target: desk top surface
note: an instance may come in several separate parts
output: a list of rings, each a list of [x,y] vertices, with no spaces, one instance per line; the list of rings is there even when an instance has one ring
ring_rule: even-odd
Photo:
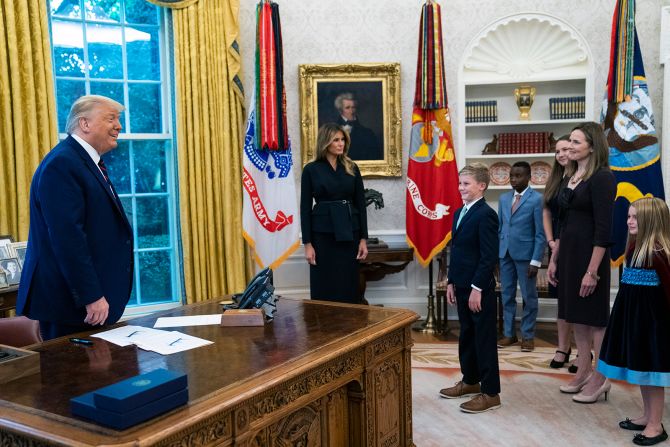
[[[139,374],[162,368],[188,374],[189,403],[182,417],[193,416],[199,403],[206,403],[213,399],[220,403],[233,404],[245,397],[242,391],[257,390],[297,373],[308,365],[335,357],[367,343],[372,335],[379,336],[409,324],[417,318],[416,314],[407,310],[297,300],[281,298],[278,302],[278,312],[273,322],[262,327],[237,327],[203,326],[168,328],[213,341],[212,345],[166,356],[142,350],[134,346],[120,347],[95,337],[93,347],[70,343],[66,338],[56,339],[32,347],[40,353],[41,373],[12,381],[0,387],[0,426],[11,429],[24,428],[46,430],[60,424],[102,434],[119,434],[113,430],[93,425],[73,417],[70,412],[70,398]],[[152,327],[158,317],[213,314],[222,310],[217,299],[127,321],[126,324]],[[137,429],[131,428],[123,434]]]

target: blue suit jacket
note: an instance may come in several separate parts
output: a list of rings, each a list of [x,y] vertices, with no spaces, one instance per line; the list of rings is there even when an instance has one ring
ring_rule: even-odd
[[[83,325],[86,314],[85,306],[104,296],[109,304],[109,314],[106,324],[112,324],[120,318],[130,297],[133,277],[133,241],[132,230],[120,202],[115,197],[98,168],[83,147],[73,137],[69,136],[48,153],[38,167],[33,177],[30,194],[30,225],[28,245],[17,301],[17,313],[25,315],[32,319],[70,325]]]
[[[544,231],[542,218],[543,202],[541,194],[529,187],[523,195],[515,213],[511,214],[511,209],[514,198],[514,190],[502,194],[499,201],[498,213],[499,223],[499,258],[504,258],[507,252],[514,261],[526,261],[535,260],[541,262],[543,257],[546,245],[546,237]]]
[[[483,290],[495,288],[494,269],[497,263],[498,236],[498,221],[496,213],[482,198],[474,204],[464,216],[458,227],[452,231],[451,251],[448,275],[448,282],[458,287],[465,287],[470,288],[472,284]],[[459,216],[463,209],[461,206],[454,215],[454,222],[458,222]]]

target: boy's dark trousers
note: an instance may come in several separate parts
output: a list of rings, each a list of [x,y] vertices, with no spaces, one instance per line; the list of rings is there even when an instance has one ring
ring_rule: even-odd
[[[464,383],[469,384],[481,383],[481,392],[492,395],[500,393],[500,381],[497,350],[497,337],[496,316],[497,302],[494,289],[490,288],[482,291],[481,312],[473,313],[469,308],[468,303],[472,287],[455,287],[458,313],[460,325],[459,346],[459,359]]]

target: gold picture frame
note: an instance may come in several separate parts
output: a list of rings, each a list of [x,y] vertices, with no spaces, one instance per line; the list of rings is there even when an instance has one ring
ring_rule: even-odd
[[[401,130],[402,126],[400,94],[400,63],[362,63],[358,64],[299,64],[301,133],[301,149],[303,165],[312,160],[315,154],[315,145],[319,126],[327,122],[338,122],[351,131],[352,143],[349,154],[359,167],[362,175],[366,177],[398,177],[402,175],[402,145]],[[357,116],[352,125],[345,123],[341,111],[341,103],[348,100],[354,103]]]

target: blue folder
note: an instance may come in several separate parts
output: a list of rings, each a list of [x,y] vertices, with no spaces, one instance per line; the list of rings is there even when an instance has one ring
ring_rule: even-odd
[[[119,430],[123,430],[157,416],[171,410],[188,402],[188,387],[153,401],[145,405],[123,413],[105,410],[97,407],[94,402],[94,392],[87,393],[76,397],[70,400],[72,413],[77,416],[92,420],[102,425],[110,427]]]
[[[138,375],[102,388],[93,391],[93,397],[96,408],[112,411],[118,413],[125,413],[183,389],[187,387],[187,374],[175,372],[164,369],[157,369],[148,373]]]

